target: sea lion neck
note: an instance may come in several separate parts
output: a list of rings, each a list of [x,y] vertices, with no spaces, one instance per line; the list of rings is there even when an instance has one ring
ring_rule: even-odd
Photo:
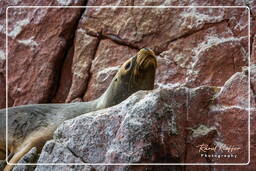
[[[121,102],[137,91],[142,90],[152,90],[154,86],[155,72],[157,65],[155,54],[152,50],[143,48],[134,57],[130,58],[121,66],[105,92],[97,101],[97,109],[101,109],[115,105]]]

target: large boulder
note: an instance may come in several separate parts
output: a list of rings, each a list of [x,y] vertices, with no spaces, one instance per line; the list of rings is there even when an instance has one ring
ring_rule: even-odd
[[[187,103],[186,98],[187,90],[184,88],[179,88],[175,90],[158,89],[151,92],[139,91],[117,106],[83,115],[71,120],[65,121],[56,131],[54,135],[54,139],[46,144],[43,149],[40,157],[38,163],[74,162],[87,163],[131,163],[170,162],[183,162],[183,157],[185,146],[184,138],[185,134],[186,110]],[[109,166],[110,169],[117,169],[133,168],[133,166]],[[49,166],[37,166],[36,170],[40,170],[47,169]]]
[[[248,96],[244,91],[251,92],[251,105],[255,106],[255,101],[253,91],[248,88],[248,70],[245,71],[237,73],[228,80],[222,88],[205,86],[194,88],[179,87],[173,88],[159,88],[152,91],[140,91],[132,95],[128,99],[116,106],[98,111],[85,114],[71,120],[66,121],[55,131],[53,140],[46,143],[39,158],[38,163],[78,163],[82,164],[91,163],[210,163],[248,163],[248,114],[249,110],[248,105]],[[106,169],[113,170],[124,170],[129,169],[138,170],[149,169],[153,170],[161,167],[124,165],[126,166],[94,166],[86,167],[86,169],[91,169],[102,170]],[[199,151],[199,147],[204,144],[218,149],[215,151]],[[210,166],[210,167],[201,166],[208,171],[211,168],[229,170],[235,168],[231,167]],[[36,170],[54,169],[56,170],[61,166],[45,166],[39,165]],[[161,169],[172,169],[181,170],[183,166],[177,167],[166,166]],[[251,67],[252,78],[255,78],[255,67]],[[222,155],[222,158],[214,157],[209,157],[204,155]],[[191,170],[196,170],[196,166],[186,166]],[[237,149],[231,151],[223,150],[231,147]],[[85,165],[78,169],[76,165],[76,169],[81,170],[85,170]],[[255,149],[255,143],[251,146]],[[226,156],[233,154],[230,158]],[[249,169],[254,168],[251,165]]]

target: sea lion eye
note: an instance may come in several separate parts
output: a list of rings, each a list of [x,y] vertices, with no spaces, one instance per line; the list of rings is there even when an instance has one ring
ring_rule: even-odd
[[[125,66],[125,70],[128,70],[130,68],[131,64],[131,62],[127,63]]]

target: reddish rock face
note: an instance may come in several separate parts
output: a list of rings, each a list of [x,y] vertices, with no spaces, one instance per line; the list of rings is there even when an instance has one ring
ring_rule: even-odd
[[[256,41],[256,36],[253,36],[255,37],[251,40],[253,40],[252,45],[251,59],[251,64],[256,64],[256,43],[255,39]]]
[[[47,54],[49,58],[48,63],[40,66],[45,68],[41,71],[47,71],[39,77],[35,73],[39,67],[34,67],[34,63],[30,64],[27,68],[22,66],[29,63],[24,59],[17,59],[23,71],[17,67],[9,73],[10,81],[9,85],[10,89],[9,101],[15,105],[31,103],[39,103],[51,101],[56,102],[69,102],[76,98],[81,98],[84,96],[83,100],[90,100],[100,96],[107,87],[116,70],[118,65],[122,63],[122,58],[117,65],[115,61],[119,57],[126,59],[136,53],[136,49],[144,47],[151,47],[159,56],[158,60],[159,64],[156,79],[156,87],[160,87],[184,85],[191,87],[195,87],[203,85],[209,85],[222,86],[227,79],[234,73],[240,71],[242,66],[247,65],[247,39],[246,35],[247,27],[247,9],[243,8],[231,9],[211,9],[203,8],[199,9],[185,8],[162,9],[124,8],[117,8],[105,9],[91,8],[86,10],[81,17],[78,27],[72,30],[70,24],[60,23],[61,19],[51,19],[57,26],[51,26],[48,22],[43,27],[44,21],[54,13],[37,9],[27,14],[18,14],[22,17],[28,19],[18,23],[21,32],[16,39],[11,39],[15,32],[11,32],[12,24],[10,20],[10,47],[20,55],[27,54],[29,59],[36,55],[36,60],[41,61],[38,56]],[[105,64],[97,64],[98,54],[108,54],[108,48],[112,48],[111,45],[105,49],[101,42],[105,41],[116,42],[116,48],[110,49],[123,48],[132,49],[132,53],[125,51],[110,52],[111,54]],[[76,32],[73,44],[74,48],[74,54],[66,57],[69,58],[69,65],[72,57],[72,66],[67,66],[67,62],[62,66],[63,60],[69,49],[64,52],[58,49],[62,49],[68,46],[66,41],[72,42],[70,31]],[[102,80],[97,80],[94,73],[108,68],[111,76],[102,82]],[[116,0],[107,2],[102,1],[89,1],[87,5],[106,5],[115,4]],[[28,82],[17,81],[19,76],[16,72],[24,72],[24,76]],[[189,5],[182,2],[179,4],[161,1],[158,5]],[[121,1],[119,5],[132,5],[130,1]],[[32,82],[42,91],[33,90],[33,86],[28,84]],[[29,98],[31,95],[30,90],[36,91],[37,97]],[[138,2],[133,3],[137,5],[153,4],[146,1],[142,3]],[[70,16],[66,23],[76,23]],[[32,48],[24,48],[29,41],[31,43]],[[9,67],[16,66],[16,57]],[[37,21],[32,18],[32,13],[37,14]],[[33,25],[33,31],[25,32]],[[79,14],[71,12],[75,18]],[[58,34],[63,35],[63,39],[58,38]],[[201,3],[194,0],[191,4]],[[49,37],[49,40],[44,36],[46,32]],[[243,5],[243,3],[236,3],[232,5]],[[38,32],[37,37],[30,38]],[[225,2],[230,6],[233,2]],[[46,30],[41,31],[45,26]],[[62,15],[63,20],[66,15]],[[41,49],[38,53],[39,45]],[[94,65],[99,65],[96,69]],[[214,4],[217,5],[226,5],[224,4]],[[68,68],[72,67],[71,72]],[[211,2],[205,2],[206,5]],[[62,27],[58,31],[58,27]],[[29,21],[28,25],[25,24]]]
[[[193,33],[198,30],[202,29],[209,24],[214,23],[222,22],[230,18],[230,14],[235,12],[235,9],[210,9],[172,8],[171,9],[165,8],[160,8],[156,9],[152,8],[128,8],[96,9],[92,8],[85,11],[82,19],[84,20],[84,29],[89,33],[95,35],[100,33],[110,38],[138,48],[147,47],[152,48],[157,54],[167,49],[169,43],[183,37],[185,37]],[[246,11],[246,9],[237,9],[235,14],[239,14],[242,11]],[[94,2],[89,2],[89,5],[94,5]]]
[[[183,129],[182,137],[173,137],[165,139],[171,142],[169,147],[164,146],[165,152],[174,156],[179,156],[184,162],[219,162],[219,160],[202,158],[198,158],[196,144],[203,142],[212,145],[241,145],[243,150],[238,153],[239,157],[232,162],[247,162],[247,148],[248,92],[251,93],[251,106],[255,107],[256,78],[255,69],[251,69],[251,86],[249,91],[248,88],[247,73],[242,68],[248,65],[248,12],[246,8],[217,8],[213,9],[179,8],[166,9],[144,8],[114,8],[95,8],[87,9],[82,13],[83,9],[9,9],[8,49],[9,73],[8,81],[9,91],[8,98],[9,106],[13,106],[32,103],[71,102],[89,101],[100,96],[105,90],[118,69],[119,65],[132,56],[141,48],[148,47],[154,50],[158,56],[158,66],[155,84],[155,88],[170,88],[184,86],[191,88],[186,97],[187,105],[185,120],[176,123]],[[247,5],[251,10],[251,64],[256,64],[256,44],[255,29],[256,5],[255,1],[230,0],[222,1],[201,0],[183,1],[133,1],[129,0],[119,1],[115,0],[107,1],[103,0],[95,1],[89,0],[87,4],[92,6],[99,5],[167,5],[222,6]],[[86,5],[81,1],[19,1],[15,4],[7,1],[0,1],[0,20],[0,108],[5,107],[5,24],[5,8],[9,5]],[[246,167],[220,166],[186,166],[186,170],[244,170]],[[251,151],[256,150],[255,129],[255,111],[253,107],[251,118]],[[251,152],[251,158],[252,164],[248,165],[248,170],[255,170],[255,153]],[[218,86],[213,88],[205,88],[205,86]],[[109,155],[109,160],[116,160]],[[146,169],[138,166],[137,170]],[[118,158],[119,153],[113,156]],[[138,148],[142,144],[138,143]]]
[[[247,37],[238,38],[233,36],[231,29],[228,28],[228,23],[224,22],[198,32],[169,44],[168,51],[165,51],[160,54],[159,62],[160,64],[158,70],[156,84],[162,85],[167,83],[178,84],[176,83],[185,84],[190,87],[195,87],[203,85],[207,85],[222,86],[229,77],[236,72],[241,71],[242,66],[245,66],[247,62],[247,57],[245,53],[246,52],[241,43]]]
[[[69,45],[68,41],[71,41],[72,31],[79,17],[81,10],[73,9],[18,9],[10,8],[8,11],[9,20],[8,35],[8,77],[9,95],[13,102],[12,106],[15,106],[23,104],[40,103],[48,102],[54,95],[56,91],[58,78],[60,74],[61,65],[65,54],[68,50]],[[62,16],[60,17],[52,17],[54,16]]]
[[[248,92],[248,76],[247,71],[243,73],[238,73],[231,77],[224,85],[222,89],[216,89],[210,93],[201,88],[194,92],[190,92],[189,97],[188,119],[187,125],[189,129],[187,138],[186,139],[187,144],[186,147],[186,162],[228,163],[247,163],[248,161],[248,109],[248,96],[243,92]],[[199,146],[203,144],[208,145],[208,147],[216,147],[217,151],[209,151],[205,153],[212,155],[216,154],[233,154],[237,155],[236,158],[221,158],[221,159],[209,157],[199,157],[199,154],[205,154],[204,152],[199,153]],[[209,166],[205,168],[205,166],[187,166],[187,170],[196,170],[200,169],[213,170],[211,169],[220,170],[243,170],[246,168],[249,170],[253,170],[254,164],[247,167],[217,166]],[[235,150],[232,152],[222,151],[218,150],[226,147],[237,147],[241,149]],[[252,97],[252,103],[255,107],[255,102]],[[207,101],[206,97],[213,97]],[[254,68],[253,73],[256,72]],[[253,122],[252,118],[251,122]]]
[[[98,44],[98,39],[94,37],[87,35],[83,29],[78,29],[76,33],[75,44],[75,49],[73,58],[72,71],[72,84],[65,102],[69,102],[78,97],[83,97],[85,91],[87,87],[86,87],[89,81],[90,71],[90,70],[92,63]]]
[[[253,96],[254,96],[252,90],[253,89],[249,89],[248,84],[249,84],[248,79],[248,72],[247,75],[240,73],[236,73],[226,82],[216,100],[216,103],[221,105],[230,106],[239,106],[244,108],[248,108],[249,107],[249,103],[248,99],[249,93],[251,98],[250,100],[252,105],[254,106],[255,104]]]

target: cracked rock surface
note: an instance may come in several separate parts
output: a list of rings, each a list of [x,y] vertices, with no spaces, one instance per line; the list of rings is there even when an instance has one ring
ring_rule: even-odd
[[[128,100],[117,106],[85,115],[66,122],[55,132],[55,137],[45,145],[43,152],[39,158],[39,162],[65,163],[114,162],[198,162],[210,163],[221,162],[216,159],[199,157],[197,145],[203,143],[220,146],[231,145],[240,145],[242,149],[238,154],[239,158],[222,160],[222,162],[247,162],[248,146],[248,94],[250,94],[251,110],[251,163],[247,166],[153,166],[38,166],[35,170],[125,170],[129,169],[144,170],[253,170],[256,166],[255,157],[256,142],[255,137],[256,65],[256,2],[252,0],[227,0],[223,1],[199,0],[176,0],[172,1],[164,0],[155,1],[149,0],[140,1],[136,0],[89,0],[85,1],[81,0],[56,0],[35,1],[27,0],[10,1],[2,0],[0,6],[0,108],[4,108],[6,104],[6,54],[8,58],[8,107],[13,106],[38,103],[65,103],[80,101],[90,101],[100,96],[105,90],[121,64],[136,53],[140,48],[149,47],[156,52],[158,63],[155,85],[156,90],[149,92],[140,92],[134,95]],[[79,5],[98,6],[108,5],[125,6],[242,6],[249,7],[250,19],[247,8],[101,8],[76,9],[8,8],[8,30],[6,30],[6,8],[13,5],[50,6],[75,6]],[[8,40],[8,54],[5,50],[6,42],[5,37],[7,33]],[[250,27],[250,45],[248,48],[248,27]],[[251,84],[248,88],[248,76],[249,72]],[[250,72],[246,68],[249,64],[250,53]],[[252,25],[248,25],[248,19]]]
[[[248,65],[248,12],[247,8],[155,8],[99,8],[77,9],[26,9],[8,8],[8,82],[8,106],[14,106],[26,104],[58,102],[89,101],[99,97],[106,88],[116,72],[120,64],[128,58],[134,55],[140,48],[148,47],[154,50],[158,56],[159,67],[157,71],[155,87],[161,87],[185,85],[189,87],[195,87],[204,85],[217,86],[222,86],[234,73],[242,71],[242,67]],[[121,1],[112,0],[107,2],[103,1],[53,1],[49,0],[44,2],[34,1],[29,4],[22,1],[13,2],[5,1],[0,2],[3,7],[14,5],[88,5],[92,6],[101,5],[134,5],[138,6],[145,5],[171,5],[175,6],[198,5],[212,6],[210,5],[248,6],[251,10],[251,48],[252,52],[251,63],[255,62],[255,45],[254,41],[255,27],[255,3],[243,0],[219,2],[203,2],[195,0],[190,2],[184,1],[159,1],[155,2],[147,1],[142,2],[129,0]],[[0,80],[1,84],[0,95],[0,107],[5,107],[5,80],[6,76],[5,69],[5,37],[6,33],[5,12],[4,7],[0,12],[0,35],[1,39],[0,50]]]

